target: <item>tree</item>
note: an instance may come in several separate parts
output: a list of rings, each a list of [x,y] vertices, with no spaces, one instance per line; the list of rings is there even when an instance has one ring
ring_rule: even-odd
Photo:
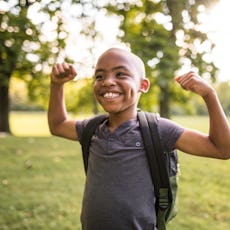
[[[9,83],[12,76],[23,79],[27,83],[30,98],[43,104],[47,104],[49,81],[48,75],[51,70],[51,66],[56,62],[73,62],[71,55],[67,54],[67,50],[72,48],[69,45],[71,39],[68,37],[70,31],[78,33],[75,43],[83,39],[87,41],[88,47],[83,47],[89,51],[82,52],[87,60],[88,66],[92,67],[94,60],[92,58],[96,41],[100,40],[100,33],[96,28],[95,22],[96,18],[96,14],[102,7],[97,5],[97,1],[79,0],[63,1],[47,0],[49,1],[19,0],[18,1],[4,2],[4,9],[0,10],[0,40],[1,44],[0,51],[0,132],[5,132],[10,133],[9,120]],[[93,103],[94,112],[98,111],[96,103]],[[70,27],[68,20],[75,26]],[[79,50],[78,57],[81,57]],[[88,77],[87,73],[84,74]]]
[[[13,75],[23,79],[28,82],[37,81],[35,80],[42,82],[41,77],[44,73],[44,69],[51,63],[53,59],[57,57],[57,50],[53,51],[52,49],[55,45],[60,48],[64,47],[62,38],[56,40],[56,44],[49,42],[46,38],[42,37],[41,27],[42,23],[39,25],[35,25],[29,17],[28,15],[31,8],[35,3],[33,0],[28,0],[24,1],[15,1],[14,4],[5,2],[5,9],[0,11],[0,23],[1,27],[0,40],[1,45],[0,50],[0,127],[0,132],[10,133],[9,118],[9,86],[10,80]],[[50,16],[54,18],[56,13],[52,13],[54,14]],[[61,27],[57,27],[57,31]],[[48,12],[46,8],[44,11]],[[35,4],[38,4],[38,0]],[[53,12],[51,9],[49,12]],[[58,24],[61,26],[61,23]]]
[[[10,132],[8,115],[9,117],[9,84],[10,78],[15,70],[25,71],[25,68],[21,61],[25,59],[26,52],[21,52],[21,49],[26,49],[29,43],[36,37],[37,31],[34,27],[32,23],[26,18],[27,8],[30,4],[27,0],[23,3],[19,3],[14,9],[10,9],[5,12],[0,10],[0,23],[1,27],[0,40],[1,44],[0,49],[0,69],[1,67],[0,76],[0,132]],[[18,17],[22,17],[20,21],[17,21]]]
[[[92,113],[97,114],[99,111],[98,105],[95,111],[95,100],[96,102],[93,92],[93,79],[94,78],[91,77],[87,78],[80,79],[76,82],[70,82],[70,83],[66,85],[66,102],[67,110],[75,114],[88,114]]]
[[[212,61],[207,60],[207,56],[212,50],[214,45],[206,33],[202,31],[200,16],[204,11],[219,0],[208,1],[202,0],[198,1],[184,0],[179,1],[173,0],[152,1],[152,0],[132,1],[113,1],[107,5],[108,11],[120,15],[121,19],[120,27],[121,31],[119,38],[124,42],[130,45],[131,49],[145,61],[146,65],[146,71],[152,85],[159,87],[158,102],[160,109],[160,114],[165,117],[169,117],[170,113],[170,100],[179,98],[175,93],[173,79],[174,75],[185,63],[190,66],[196,66],[200,71],[200,75],[205,75],[209,77],[215,77],[217,69]],[[154,94],[152,87],[149,93],[150,97],[144,97],[145,100],[152,100]],[[144,104],[152,104],[145,101]]]

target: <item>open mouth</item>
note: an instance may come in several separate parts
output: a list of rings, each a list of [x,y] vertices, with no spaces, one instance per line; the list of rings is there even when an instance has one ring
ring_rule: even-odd
[[[120,96],[120,93],[114,92],[107,92],[102,96],[107,99],[112,99],[117,97]]]

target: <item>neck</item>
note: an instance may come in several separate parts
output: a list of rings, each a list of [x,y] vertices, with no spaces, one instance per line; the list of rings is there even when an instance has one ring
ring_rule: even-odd
[[[137,117],[137,110],[136,110],[131,113],[130,111],[126,114],[123,113],[125,112],[119,113],[110,113],[109,116],[109,130],[112,131],[113,131],[119,126],[125,122],[132,119],[136,119]]]

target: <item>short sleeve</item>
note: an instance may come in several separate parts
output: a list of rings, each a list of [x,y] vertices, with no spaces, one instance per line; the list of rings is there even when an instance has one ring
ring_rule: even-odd
[[[180,136],[181,136],[184,131],[184,128],[178,124],[168,119],[159,117],[158,120],[158,129],[161,141],[164,151],[168,152],[172,151],[175,147],[176,142]]]
[[[87,119],[80,121],[76,121],[75,127],[78,135],[78,139],[81,144],[81,139],[83,131],[85,127],[89,121],[91,119]]]

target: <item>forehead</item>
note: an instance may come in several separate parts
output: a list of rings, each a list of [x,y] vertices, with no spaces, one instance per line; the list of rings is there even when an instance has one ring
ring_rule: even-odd
[[[104,53],[99,57],[96,67],[108,67],[106,68],[117,66],[115,65],[131,67],[135,64],[132,56],[131,53],[127,52],[127,51],[112,49],[113,50],[109,50]]]
[[[111,48],[102,54],[99,58],[96,67],[95,71],[96,73],[99,69],[104,71],[108,71],[113,70],[117,67],[121,66],[127,70],[131,73],[141,78],[145,78],[145,69],[143,61],[137,56],[134,54],[128,51],[120,49],[115,48]]]

